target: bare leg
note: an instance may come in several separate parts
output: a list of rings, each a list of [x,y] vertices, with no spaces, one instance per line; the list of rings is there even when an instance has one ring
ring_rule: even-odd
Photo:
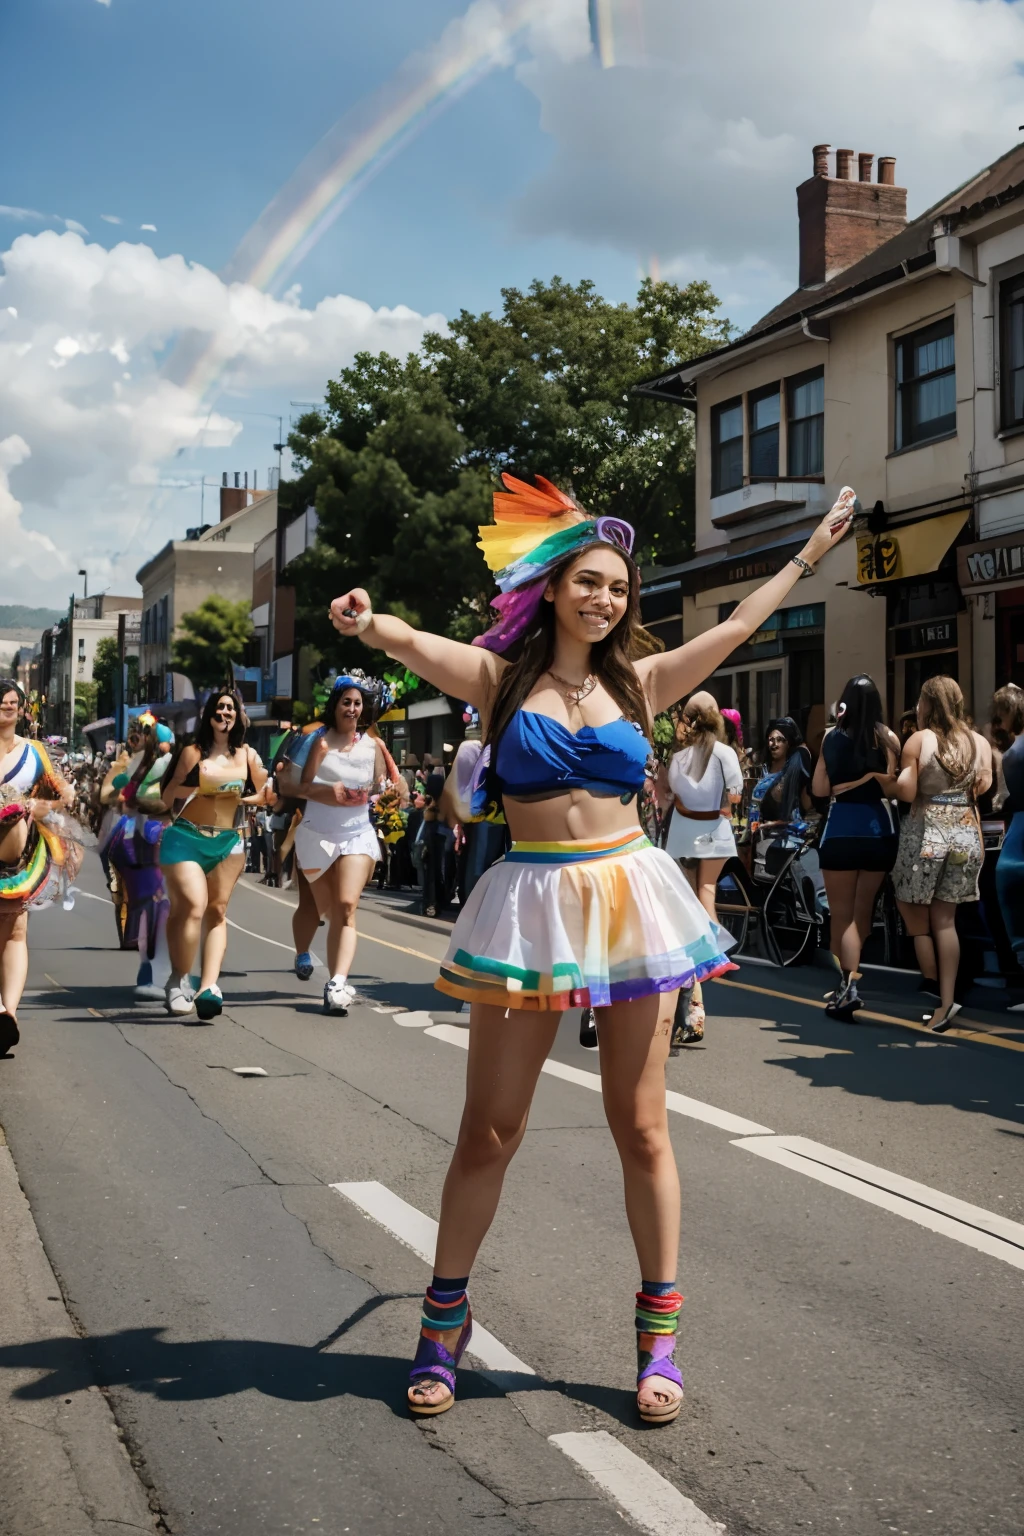
[[[635,1246],[642,1280],[668,1282],[677,1279],[680,1231],[680,1188],[676,1162],[668,1131],[665,1089],[665,1064],[668,1054],[676,995],[670,992],[599,1010],[599,1038],[604,1106],[622,1166],[627,1218]],[[639,1400],[654,1407],[678,1401],[681,1389],[664,1377],[651,1376],[640,1386]]]
[[[856,961],[851,967],[843,955],[850,950],[855,950],[859,960],[859,947],[856,942],[854,915],[857,881],[857,871],[824,870],[823,875],[829,908],[831,950],[842,971],[856,970]],[[852,942],[847,937],[853,929]]]
[[[694,883],[697,896],[705,910],[712,919],[717,920],[716,898],[716,886],[727,861],[727,859],[701,859],[696,870]]]
[[[161,871],[170,906],[167,928],[167,939],[172,975],[176,978],[190,974],[199,946],[202,923],[208,901],[207,880],[200,865],[190,860],[161,866]]]
[[[885,879],[885,873],[876,871],[858,871],[854,911],[853,934],[848,936],[856,943],[855,952],[851,946],[844,954],[843,965],[853,971],[859,968],[863,946],[870,937],[877,895]]]
[[[297,954],[307,953],[310,949],[318,929],[320,917],[311,885],[296,861],[294,865],[294,882],[298,892],[298,904],[293,915],[292,922],[293,940]],[[280,880],[280,853],[277,857],[278,876]]]
[[[240,852],[223,861],[212,870],[206,881],[208,897],[203,923],[201,991],[217,984],[227,947],[227,934],[226,913],[231,894],[244,868],[245,858]]]
[[[519,1011],[510,1019],[503,1008],[472,1004],[465,1104],[457,1144],[444,1184],[435,1259],[435,1273],[451,1277],[468,1275],[496,1211],[506,1170],[523,1137],[538,1077],[556,1035],[559,1013]],[[424,1379],[408,1390],[412,1402],[434,1406],[450,1395],[444,1383]],[[449,1347],[455,1342],[438,1335]]]
[[[953,1003],[960,956],[960,945],[955,925],[956,907],[954,903],[934,900],[928,910],[931,929],[937,958],[941,1013],[945,1013]]]
[[[0,915],[0,1002],[5,1011],[16,1019],[28,972],[27,912]]]
[[[938,964],[935,947],[929,927],[929,907],[921,904],[914,904],[898,901],[898,907],[908,934],[913,938],[917,962],[924,978],[936,980],[938,976]]]
[[[373,872],[376,862],[367,855],[356,854],[339,857],[316,883],[315,897],[328,918],[327,958],[330,975],[347,977],[354,959],[357,939],[355,920],[360,895]]]

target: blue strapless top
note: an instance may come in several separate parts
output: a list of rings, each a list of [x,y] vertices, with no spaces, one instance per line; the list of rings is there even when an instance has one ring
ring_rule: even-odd
[[[497,747],[496,774],[502,793],[514,798],[559,793],[576,787],[625,798],[639,792],[644,783],[646,764],[651,748],[638,725],[622,719],[594,728],[586,725],[576,733],[549,716],[521,710],[513,716]]]

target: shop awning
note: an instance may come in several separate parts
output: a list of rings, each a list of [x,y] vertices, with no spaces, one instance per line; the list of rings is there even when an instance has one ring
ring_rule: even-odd
[[[933,574],[965,525],[970,514],[970,508],[963,508],[954,512],[896,527],[879,534],[868,533],[857,537],[857,586],[873,587],[887,582]]]
[[[800,549],[806,541],[807,532],[790,532],[781,537],[741,552],[719,549],[695,557],[690,560],[659,572],[659,582],[669,575],[679,577],[683,595],[692,595],[716,587],[752,579],[767,578],[781,569],[793,552]]]

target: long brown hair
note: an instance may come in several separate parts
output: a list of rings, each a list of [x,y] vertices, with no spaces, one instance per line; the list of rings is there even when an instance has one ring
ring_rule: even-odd
[[[589,667],[618,705],[625,719],[637,723],[647,737],[651,728],[649,707],[631,662],[648,653],[640,618],[640,572],[634,562],[619,546],[597,539],[585,548],[609,548],[622,559],[628,571],[628,592],[626,610],[621,620],[600,640],[592,644]],[[500,738],[550,665],[554,656],[556,622],[553,604],[542,600],[535,626],[526,634],[516,659],[501,673],[484,741],[491,747],[491,772],[493,776]],[[584,551],[576,548],[552,571],[550,581],[556,587]]]
[[[689,773],[694,780],[700,780],[706,772],[715,742],[725,740],[725,723],[716,703],[702,704],[691,700],[685,707],[680,721],[683,731],[680,749],[694,748],[690,761]]]
[[[938,742],[936,758],[955,786],[968,779],[974,766],[976,753],[973,736],[965,718],[963,694],[957,682],[948,676],[936,676],[922,683],[920,699],[926,706],[927,714],[926,727],[935,733]]]

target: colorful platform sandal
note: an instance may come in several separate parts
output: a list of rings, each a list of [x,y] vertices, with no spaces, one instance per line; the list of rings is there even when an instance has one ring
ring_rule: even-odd
[[[410,1412],[417,1416],[434,1416],[447,1411],[455,1402],[456,1372],[472,1334],[472,1318],[465,1287],[468,1280],[461,1283],[449,1281],[438,1286],[436,1282],[427,1288],[423,1305],[421,1332],[413,1365],[410,1371],[410,1384],[407,1401]],[[418,1386],[437,1384],[447,1389],[447,1396],[432,1404],[416,1397]],[[456,1337],[454,1350],[449,1352],[446,1342]]]
[[[636,1319],[638,1368],[637,1383],[638,1390],[646,1379],[658,1377],[680,1388],[678,1397],[656,1388],[664,1401],[653,1403],[637,1402],[638,1412],[645,1423],[664,1424],[674,1421],[681,1411],[683,1403],[683,1378],[673,1359],[679,1316],[684,1299],[673,1283],[657,1283],[642,1281],[642,1289],[636,1295]]]

